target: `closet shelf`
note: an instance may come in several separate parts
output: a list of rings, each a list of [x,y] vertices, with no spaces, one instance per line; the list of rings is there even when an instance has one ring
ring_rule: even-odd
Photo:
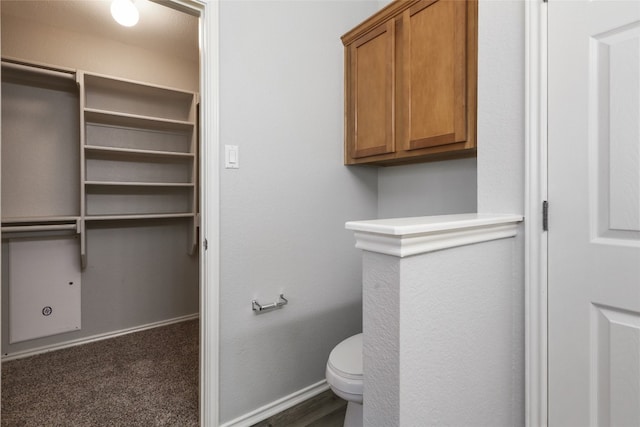
[[[85,149],[86,154],[92,157],[104,157],[117,156],[121,157],[138,156],[142,158],[151,158],[155,157],[170,158],[190,160],[196,157],[194,153],[168,151],[146,150],[140,149],[120,148],[103,146],[87,145],[86,144]]]
[[[117,112],[88,108],[84,108],[85,122],[121,127],[126,126],[126,127],[147,129],[152,130],[164,130],[187,131],[193,130],[195,126],[193,122],[146,116]]]
[[[84,74],[88,85],[94,88],[100,88],[105,91],[115,93],[119,93],[133,91],[143,95],[156,94],[160,93],[164,94],[163,98],[176,100],[193,97],[194,93],[186,90],[155,84],[97,73],[86,73]]]
[[[80,85],[82,144],[80,152],[82,171],[81,211],[84,223],[94,225],[98,222],[183,218],[191,223],[189,237],[188,250],[191,255],[198,243],[197,213],[198,209],[198,168],[197,93],[88,73],[79,72]]]
[[[136,182],[114,181],[85,181],[85,185],[90,186],[100,186],[123,187],[185,187],[187,188],[194,187],[193,183],[156,182]]]
[[[192,213],[168,213],[166,214],[132,214],[110,215],[87,215],[85,218],[86,221],[98,221],[121,220],[127,220],[150,219],[159,219],[182,218],[193,218],[196,216]]]
[[[42,217],[5,217],[1,219],[2,224],[37,224],[59,222],[74,222],[80,219],[80,216],[44,216]]]

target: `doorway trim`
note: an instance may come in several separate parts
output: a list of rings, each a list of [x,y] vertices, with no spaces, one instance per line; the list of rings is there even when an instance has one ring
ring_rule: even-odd
[[[219,6],[219,0],[169,0],[169,4],[176,9],[199,16],[200,102],[199,139],[200,161],[199,165],[200,179],[200,228],[199,239],[200,251],[200,356],[199,369],[200,391],[199,395],[200,425],[204,427],[215,427],[219,425],[219,259],[219,209],[220,205],[219,170]]]
[[[547,49],[548,45],[547,32],[547,14],[548,4],[542,0],[526,1],[525,15],[525,169],[525,363],[525,422],[528,427],[546,427],[548,423],[548,348],[547,344],[548,320],[547,231],[543,231],[542,203],[547,200]]]
[[[197,1],[202,4],[202,13],[200,22],[201,58],[201,146],[200,172],[202,185],[200,192],[202,210],[200,235],[201,251],[200,316],[200,424],[205,427],[213,427],[219,425],[219,277],[220,266],[219,237],[220,190],[219,167],[219,9],[219,0]]]
[[[219,0],[151,0],[199,17],[200,101],[199,129],[200,133],[199,143],[200,157],[199,167],[200,173],[200,189],[199,194],[201,206],[199,239],[200,273],[199,287],[200,291],[200,359],[199,372],[200,390],[199,397],[200,425],[204,427],[216,427],[219,422],[219,393],[218,386],[219,370],[218,366],[219,356],[219,184],[219,41],[218,33],[219,23]]]

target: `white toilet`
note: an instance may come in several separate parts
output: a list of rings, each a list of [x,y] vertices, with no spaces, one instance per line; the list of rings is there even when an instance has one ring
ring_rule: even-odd
[[[344,427],[363,427],[363,367],[362,344],[362,333],[350,337],[339,343],[331,352],[326,367],[326,380],[335,394],[348,402],[346,414],[344,423]]]

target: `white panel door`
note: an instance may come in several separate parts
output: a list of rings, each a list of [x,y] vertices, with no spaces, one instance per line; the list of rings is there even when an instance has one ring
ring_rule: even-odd
[[[618,1],[597,0],[562,1],[550,0],[548,8],[549,42],[548,84],[549,110],[549,236],[549,425],[553,427],[620,426],[640,426],[640,0]]]

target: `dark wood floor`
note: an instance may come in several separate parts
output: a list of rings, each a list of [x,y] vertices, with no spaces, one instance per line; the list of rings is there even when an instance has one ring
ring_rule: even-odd
[[[253,425],[252,427],[342,427],[343,425],[347,402],[334,395],[331,390],[328,390],[320,394],[287,410],[273,416],[259,423]]]

